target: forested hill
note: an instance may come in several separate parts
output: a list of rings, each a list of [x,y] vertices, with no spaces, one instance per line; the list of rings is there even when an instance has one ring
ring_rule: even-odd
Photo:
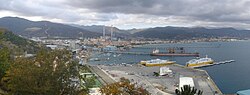
[[[2,17],[4,18],[0,18],[0,27],[5,28],[11,31],[15,34],[24,36],[29,37],[67,37],[71,38],[86,37],[96,37],[101,35],[101,33],[92,32],[90,31],[75,27],[72,26],[59,23],[55,23],[47,21],[31,21],[23,18],[15,17]]]
[[[14,50],[17,54],[17,52],[19,53],[23,53],[27,51],[29,53],[35,53],[40,47],[36,42],[20,37],[16,35],[12,32],[2,28],[0,28],[0,46],[1,48],[6,47],[10,49],[14,52]]]
[[[250,38],[250,31],[248,30],[239,30],[232,28],[213,28],[195,27],[194,28],[188,27],[174,27],[168,26],[166,27],[158,27],[146,29],[142,31],[134,33],[133,35],[138,37],[151,38],[168,39],[185,39],[202,38],[207,38],[224,37],[228,37],[245,38]]]

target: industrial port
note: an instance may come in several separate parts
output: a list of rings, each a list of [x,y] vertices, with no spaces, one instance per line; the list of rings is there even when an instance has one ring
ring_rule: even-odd
[[[117,82],[123,77],[130,80],[132,83],[136,83],[137,86],[141,86],[147,90],[153,95],[171,95],[175,94],[175,90],[182,88],[183,84],[192,86],[199,90],[202,90],[204,95],[221,95],[222,93],[221,91],[213,81],[212,79],[205,70],[197,69],[197,68],[216,65],[234,62],[234,60],[223,61],[219,62],[215,62],[212,64],[203,65],[196,67],[187,67],[183,65],[176,64],[169,64],[161,66],[153,66],[138,64],[135,62],[125,63],[93,64],[89,64],[89,61],[96,61],[103,62],[109,60],[113,57],[116,57],[120,55],[124,55],[147,56],[152,56],[152,58],[157,58],[162,56],[169,57],[187,57],[191,58],[198,57],[200,54],[194,51],[188,52],[182,47],[148,47],[140,46],[153,42],[138,41],[140,42],[126,41],[112,41],[101,38],[99,39],[91,39],[82,41],[80,40],[43,40],[42,42],[47,44],[46,46],[53,49],[67,48],[77,55],[75,57],[80,60],[79,64],[83,65],[87,65],[91,71],[103,85],[105,85]],[[202,46],[187,46],[184,48],[217,48],[220,46],[210,46],[206,47]],[[132,48],[141,49],[146,49],[151,51],[128,51]],[[161,73],[162,67],[166,68],[167,72],[164,74],[157,75],[157,73]],[[113,55],[108,57],[95,57],[95,55],[102,55],[100,54],[107,55]],[[151,50],[156,50],[158,49],[165,50],[162,52],[158,51],[154,52]],[[159,44],[158,42],[153,44]],[[172,61],[178,61],[177,59]],[[98,93],[98,90],[94,90]]]
[[[159,71],[161,67],[157,66],[153,67],[147,67],[137,64],[117,64],[113,65],[90,65],[90,66],[95,73],[107,84],[119,81],[120,77],[124,77],[135,83],[139,86],[145,87],[152,95],[170,95],[174,94],[175,89],[178,89],[180,82],[179,78],[184,77],[188,77],[193,79],[193,83],[196,89],[202,90],[204,95],[218,95],[222,94],[222,93],[215,84],[206,71],[198,69],[187,68],[187,67],[176,64],[170,65],[165,66],[170,69],[169,70],[173,71],[163,76],[154,76],[154,73]]]

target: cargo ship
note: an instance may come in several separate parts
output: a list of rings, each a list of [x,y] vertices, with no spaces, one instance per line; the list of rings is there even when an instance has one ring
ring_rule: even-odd
[[[205,65],[210,65],[214,63],[214,61],[210,58],[208,58],[207,56],[204,58],[193,59],[187,62],[186,65],[188,67],[194,67],[192,68],[207,66]]]
[[[151,59],[153,60],[142,61],[139,63],[145,66],[150,66],[148,67],[153,66],[163,66],[173,64],[176,62],[174,61],[165,60],[157,59]]]
[[[176,48],[169,48],[168,47],[167,52],[160,52],[159,49],[154,49],[150,55],[153,56],[171,56],[176,57],[174,56],[179,57],[199,57],[199,53],[186,53],[183,47],[179,47],[181,48],[178,47]]]

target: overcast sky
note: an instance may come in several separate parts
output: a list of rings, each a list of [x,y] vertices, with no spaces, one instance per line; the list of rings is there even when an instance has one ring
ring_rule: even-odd
[[[143,28],[161,26],[176,26],[193,27],[197,26],[212,27],[226,27],[245,28],[250,29],[250,0],[0,0],[0,17],[9,16],[16,16],[25,18],[31,20],[35,21],[46,20],[54,22],[65,23],[70,24],[93,25],[112,25],[123,29],[136,28]]]

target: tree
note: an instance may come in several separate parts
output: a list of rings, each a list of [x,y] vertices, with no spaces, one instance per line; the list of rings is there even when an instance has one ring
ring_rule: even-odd
[[[197,93],[197,89],[194,88],[194,87],[191,87],[190,85],[184,85],[183,87],[181,87],[181,91],[177,89],[175,90],[175,92],[177,95],[202,95],[203,92],[201,90],[198,90],[198,93]],[[196,93],[197,93],[197,94]]]
[[[85,79],[86,83],[86,87],[89,88],[93,88],[95,86],[96,82],[95,79],[97,78],[94,76],[90,77]]]
[[[132,83],[127,79],[123,78],[121,78],[119,82],[114,83],[103,86],[100,90],[102,94],[109,95],[149,95],[149,92],[145,89],[141,87],[137,87],[136,84]]]
[[[11,60],[10,57],[10,52],[8,48],[4,47],[0,47],[0,81],[2,78],[5,74],[5,73],[8,69],[10,65]]]
[[[15,59],[15,60],[8,71],[6,75],[6,79],[8,79],[7,86],[9,90],[9,94],[14,94],[31,95],[35,95],[33,94],[40,95],[77,95],[82,92],[81,91],[78,87],[78,86],[71,80],[79,77],[77,69],[77,64],[76,62],[72,60],[72,56],[70,52],[66,50],[55,50],[51,51],[41,50],[36,56],[35,58],[22,58],[22,57]]]

